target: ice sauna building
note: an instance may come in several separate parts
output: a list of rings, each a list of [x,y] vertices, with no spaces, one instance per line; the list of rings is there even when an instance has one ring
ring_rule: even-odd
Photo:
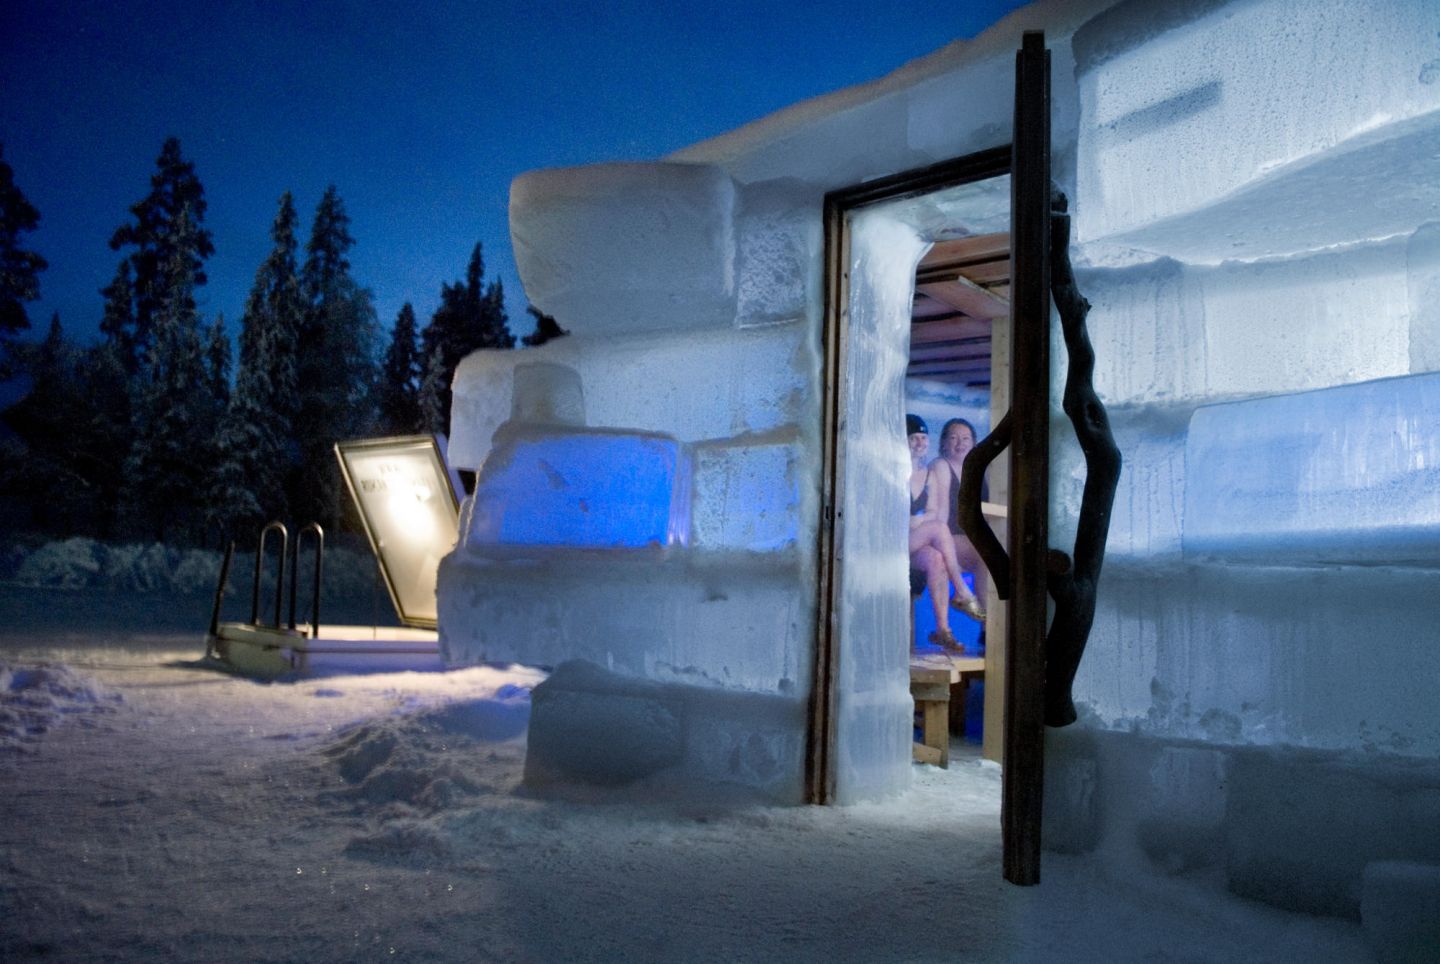
[[[786,801],[816,797],[816,779],[840,802],[884,795],[907,784],[912,704],[907,685],[906,454],[901,422],[919,326],[917,268],[938,245],[1010,232],[1012,176],[1026,149],[1012,125],[1021,34],[1042,29],[1050,60],[1050,173],[1074,212],[1071,251],[1098,359],[1095,382],[1125,456],[1093,631],[1074,688],[1079,721],[1044,733],[1044,842],[1062,851],[1105,849],[1179,871],[1218,867],[1234,891],[1295,908],[1350,916],[1400,890],[1440,884],[1440,183],[1440,6],[1428,0],[1042,2],[874,83],[808,102],[658,161],[530,172],[512,186],[513,245],[528,298],[572,333],[535,350],[472,354],[455,376],[451,459],[479,474],[438,586],[441,642],[451,663],[510,659],[558,668],[536,698],[530,757],[536,775],[716,781]],[[1058,402],[1066,366],[1056,323],[1050,377],[1049,543],[1072,539],[1085,467]],[[1011,382],[1006,319],[990,313],[988,376],[995,416],[1036,386]],[[1003,687],[988,685],[987,754],[1004,726]],[[1003,460],[991,465],[990,498],[1003,505],[1009,485]],[[990,681],[1003,675],[1004,648],[992,630]]]

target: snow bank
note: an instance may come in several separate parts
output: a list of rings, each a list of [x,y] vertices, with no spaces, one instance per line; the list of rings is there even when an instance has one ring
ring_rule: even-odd
[[[122,702],[122,697],[65,664],[42,664],[27,666],[0,665],[0,751],[34,752],[40,738],[67,718],[76,717],[81,726],[89,725],[86,718],[89,714],[109,712]]]

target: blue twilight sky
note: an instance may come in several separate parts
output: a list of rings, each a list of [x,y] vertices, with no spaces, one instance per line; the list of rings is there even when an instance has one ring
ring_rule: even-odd
[[[176,135],[204,185],[216,250],[197,298],[207,319],[222,311],[236,331],[253,274],[269,248],[268,232],[281,192],[294,192],[304,238],[325,185],[336,184],[352,221],[354,275],[374,292],[380,323],[388,329],[403,302],[411,301],[423,326],[438,303],[440,284],[461,278],[473,243],[483,242],[488,278],[503,280],[515,332],[532,328],[509,249],[507,206],[510,180],[531,168],[654,158],[746,123],[799,100],[876,78],[957,38],[973,36],[1023,3],[1016,0],[849,2],[571,2],[280,0],[5,0],[0,5],[0,142],[20,188],[42,214],[41,226],[26,242],[50,261],[39,301],[28,308],[39,334],[57,309],[68,334],[91,339],[119,256],[106,242],[145,193],[163,139]]]

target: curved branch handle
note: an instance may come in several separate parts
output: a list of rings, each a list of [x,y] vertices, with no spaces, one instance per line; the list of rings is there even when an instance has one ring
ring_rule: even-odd
[[[985,564],[998,597],[1003,600],[1008,599],[1010,594],[1009,557],[983,515],[981,497],[984,474],[990,463],[1009,445],[1011,438],[1010,414],[1008,412],[990,434],[973,448],[964,461],[958,500],[958,517],[963,530],[980,555]]]
[[[1066,196],[1057,190],[1052,195],[1051,263],[1052,294],[1061,323],[1069,361],[1062,408],[1070,420],[1085,459],[1086,472],[1071,565],[1055,566],[1048,575],[1047,588],[1056,606],[1046,639],[1045,723],[1057,727],[1067,725],[1078,717],[1072,700],[1072,686],[1094,621],[1097,588],[1104,558],[1111,514],[1123,460],[1115,443],[1105,408],[1093,384],[1095,356],[1086,325],[1090,304],[1078,290],[1069,256],[1070,220]]]

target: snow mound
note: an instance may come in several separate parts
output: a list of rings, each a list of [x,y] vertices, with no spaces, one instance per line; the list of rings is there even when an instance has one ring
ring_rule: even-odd
[[[120,697],[62,664],[40,664],[26,667],[0,665],[0,750],[27,751],[42,736],[69,715],[91,712],[107,712],[122,701]]]
[[[453,807],[462,800],[497,790],[481,777],[482,769],[476,762],[495,757],[484,748],[507,743],[509,753],[521,754],[530,708],[530,690],[523,685],[505,684],[488,697],[452,703],[411,715],[366,723],[353,729],[333,745],[321,751],[346,785],[323,795],[330,800],[352,802],[358,809],[381,807],[395,813],[436,813]]]
[[[344,810],[365,820],[366,827],[352,836],[343,848],[348,855],[379,862],[427,866],[449,859],[453,850],[448,821],[488,798],[509,797],[516,790],[530,708],[530,683],[504,683],[489,695],[363,723],[318,752],[342,784],[320,792],[319,805]]]

